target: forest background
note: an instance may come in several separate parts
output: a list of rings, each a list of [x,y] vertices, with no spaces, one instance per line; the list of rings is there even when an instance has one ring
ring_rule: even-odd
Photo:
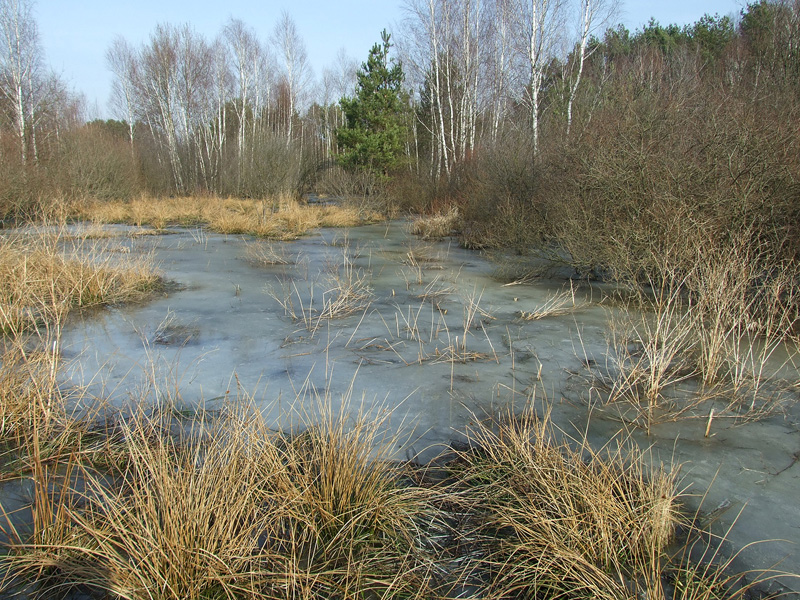
[[[264,198],[313,192],[358,200],[391,215],[407,211],[458,214],[452,225],[464,246],[544,251],[566,257],[582,273],[642,272],[648,265],[629,265],[632,256],[667,255],[687,239],[731,241],[769,250],[775,260],[796,260],[799,238],[797,93],[799,89],[800,1],[764,0],[746,5],[737,18],[706,15],[694,24],[664,26],[653,20],[633,32],[614,22],[616,7],[608,0],[404,0],[404,19],[398,30],[378,44],[361,68],[343,55],[313,83],[305,46],[289,13],[282,13],[268,41],[259,39],[249,24],[231,18],[215,39],[205,39],[189,25],[160,24],[138,47],[119,37],[106,52],[107,65],[114,74],[115,120],[87,122],[81,98],[47,68],[30,0],[2,0],[0,67],[0,218],[39,215],[78,201],[209,194],[222,197]],[[381,129],[374,121],[356,126],[358,97],[364,108],[365,82],[379,65],[369,65],[376,49],[386,76],[394,71],[391,148],[369,150],[378,158],[352,159],[352,128]]]

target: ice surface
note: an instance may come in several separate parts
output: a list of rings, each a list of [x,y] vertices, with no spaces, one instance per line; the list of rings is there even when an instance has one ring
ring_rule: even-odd
[[[63,354],[69,361],[68,379],[121,405],[157,387],[181,406],[213,408],[243,392],[253,396],[276,427],[288,427],[318,409],[318,397],[338,412],[345,397],[350,410],[392,411],[391,424],[411,432],[398,447],[398,457],[429,460],[453,439],[458,439],[472,420],[512,405],[519,407],[532,398],[540,412],[550,407],[554,422],[570,435],[586,433],[595,444],[603,444],[625,428],[613,411],[592,410],[585,363],[605,359],[610,304],[600,304],[601,290],[577,286],[575,300],[579,308],[561,316],[528,321],[519,319],[520,311],[530,312],[566,287],[564,281],[540,280],[526,285],[507,285],[495,277],[499,264],[449,242],[425,242],[407,234],[403,221],[349,230],[324,230],[289,244],[185,230],[127,241],[133,252],[153,250],[167,279],[175,282],[174,288],[149,302],[87,314],[71,323],[63,337]],[[718,517],[714,530],[722,533],[736,521],[728,539],[735,549],[758,539],[788,540],[749,546],[736,562],[741,569],[774,567],[800,573],[797,543],[800,539],[800,437],[795,407],[786,414],[743,425],[722,418],[713,422],[710,437],[704,437],[706,421],[703,417],[656,425],[648,437],[639,429],[629,433],[642,447],[652,447],[655,460],[682,465],[683,485],[697,497],[689,503],[701,506]],[[264,264],[263,256],[278,256],[284,264]],[[782,583],[797,590],[799,582],[783,578]],[[335,308],[348,316],[329,315]]]

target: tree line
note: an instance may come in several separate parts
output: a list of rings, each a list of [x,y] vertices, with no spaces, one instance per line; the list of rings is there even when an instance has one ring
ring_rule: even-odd
[[[475,245],[542,242],[580,212],[596,226],[596,206],[634,207],[645,200],[676,193],[686,205],[723,188],[752,198],[777,191],[775,177],[794,190],[796,160],[786,151],[796,146],[797,132],[791,129],[798,88],[799,0],[762,0],[747,5],[738,16],[707,15],[692,25],[662,25],[653,20],[633,32],[614,22],[617,8],[613,0],[403,0],[404,17],[392,35],[385,34],[361,66],[343,54],[315,80],[308,62],[304,43],[288,13],[280,15],[268,39],[260,39],[251,26],[231,18],[213,40],[200,35],[189,25],[160,24],[138,47],[119,37],[106,52],[107,66],[113,74],[113,120],[85,122],[81,97],[46,68],[30,0],[0,0],[2,37],[0,59],[0,201],[5,214],[49,194],[67,197],[128,197],[137,193],[174,194],[206,193],[252,197],[317,188],[387,197],[394,206],[424,211],[455,203],[465,216],[464,242]],[[503,241],[491,239],[496,231],[508,232]],[[380,134],[375,138],[364,137],[371,128]]]

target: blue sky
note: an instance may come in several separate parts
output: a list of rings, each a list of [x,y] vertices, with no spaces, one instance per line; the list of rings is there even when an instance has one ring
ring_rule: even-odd
[[[263,0],[140,0],[133,2],[126,0],[36,0],[35,8],[41,39],[48,64],[68,81],[74,89],[85,94],[90,106],[98,108],[88,116],[110,117],[107,106],[111,77],[105,65],[105,51],[116,36],[121,35],[136,45],[144,41],[157,23],[166,22],[177,24],[188,22],[210,39],[218,33],[230,17],[240,18],[253,27],[262,39],[268,38],[282,10],[289,12],[306,44],[310,62],[317,75],[332,61],[341,47],[359,62],[365,59],[370,47],[377,41],[382,28],[391,29],[403,16],[400,0],[295,0],[291,2]],[[662,24],[673,23],[683,24],[695,21],[705,13],[737,14],[743,5],[743,0],[622,0],[622,9],[617,20],[634,30],[653,16]]]

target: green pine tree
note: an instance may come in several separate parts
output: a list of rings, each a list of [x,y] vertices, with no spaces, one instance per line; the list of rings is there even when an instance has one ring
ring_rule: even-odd
[[[401,64],[393,59],[389,60],[390,36],[385,30],[381,34],[382,43],[373,45],[367,62],[363,63],[357,75],[356,95],[352,98],[342,98],[339,102],[346,119],[346,126],[338,129],[336,133],[340,152],[339,161],[345,168],[364,168],[386,177],[402,160],[404,142],[407,138],[407,127],[404,113],[407,109],[407,95],[402,88],[404,76]]]

